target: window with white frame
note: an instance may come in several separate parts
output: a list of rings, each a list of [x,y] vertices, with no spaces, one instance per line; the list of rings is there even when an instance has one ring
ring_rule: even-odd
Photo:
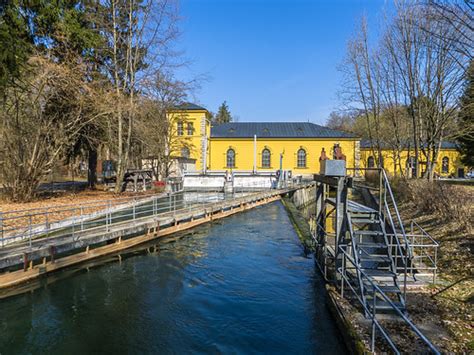
[[[226,157],[226,167],[229,168],[235,168],[235,153],[234,149],[230,148],[227,150]]]
[[[297,153],[297,167],[300,168],[306,168],[306,164],[307,156],[305,149],[301,148],[300,148]]]
[[[262,168],[270,168],[271,166],[271,153],[269,149],[265,148],[262,152]]]
[[[177,122],[177,135],[179,136],[183,136],[184,134],[184,126],[182,121],[178,121],[180,122]]]

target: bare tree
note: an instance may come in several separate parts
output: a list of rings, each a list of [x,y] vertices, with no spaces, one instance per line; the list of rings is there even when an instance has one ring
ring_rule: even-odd
[[[431,36],[436,37],[441,40],[446,40],[453,49],[465,57],[473,58],[474,54],[474,2],[471,0],[428,0],[418,5],[423,9],[429,8],[429,13],[433,20],[450,29],[449,33],[440,34],[429,27],[425,27],[423,23],[420,23],[420,28],[425,31]]]
[[[368,50],[367,23],[363,20],[358,36],[349,43],[347,57],[344,68],[347,81],[344,93],[345,102],[361,109],[365,116],[367,135],[371,141],[379,166],[383,166],[381,146],[385,145],[398,152],[394,159],[403,171],[399,153],[408,147],[413,147],[415,163],[419,170],[421,161],[426,165],[424,176],[433,180],[435,166],[440,147],[447,134],[456,124],[457,101],[461,92],[467,59],[461,51],[457,50],[459,35],[454,27],[435,16],[431,7],[409,4],[401,2],[396,4],[396,13],[393,19],[388,20],[381,40],[375,50]],[[411,135],[410,143],[407,135]],[[390,135],[386,135],[387,129]]]
[[[62,158],[67,149],[76,138],[82,128],[97,117],[84,115],[85,108],[91,104],[94,96],[91,88],[83,80],[82,69],[81,65],[71,66],[56,63],[42,57],[31,57],[21,76],[21,85],[12,86],[7,89],[2,101],[3,106],[0,112],[0,134],[2,138],[0,142],[0,173],[4,188],[8,196],[14,200],[29,200],[34,196],[39,184],[49,173],[55,162]]]
[[[187,82],[175,79],[170,72],[157,72],[155,75],[145,81],[143,87],[143,103],[141,106],[141,118],[137,124],[137,133],[143,146],[149,162],[157,179],[169,175],[173,158],[181,155],[181,149],[185,148],[192,150],[196,148],[191,145],[191,140],[186,137],[180,137],[177,133],[177,122],[184,119],[182,112],[175,111],[174,108],[185,101],[189,94],[198,88],[201,79],[197,78]]]
[[[129,162],[134,124],[137,117],[137,102],[141,102],[137,96],[141,89],[142,80],[163,68],[173,65],[172,59],[175,54],[172,50],[172,45],[178,34],[176,25],[177,17],[176,3],[166,0],[140,2],[135,0],[107,0],[104,7],[105,19],[103,27],[108,43],[110,58],[105,64],[111,80],[115,97],[111,104],[115,109],[112,117],[112,123],[109,128],[109,143],[117,157],[117,177],[116,192],[121,191],[124,174]]]
[[[457,106],[457,100],[461,92],[466,61],[462,54],[456,51],[456,42],[447,38],[456,38],[452,28],[444,23],[437,21],[436,17],[432,16],[429,7],[410,6],[402,4],[397,7],[397,15],[392,25],[388,29],[388,35],[385,43],[399,72],[400,91],[408,107],[413,126],[413,142],[415,150],[415,160],[419,165],[421,152],[426,164],[425,176],[433,180],[434,167],[436,163],[439,149],[444,138],[446,129],[454,124]],[[430,30],[421,30],[422,27]]]
[[[382,143],[380,140],[380,117],[382,109],[382,105],[380,91],[380,69],[377,59],[377,54],[369,49],[368,31],[366,18],[362,18],[359,30],[356,37],[348,42],[347,55],[344,64],[341,68],[345,75],[346,84],[342,96],[346,104],[354,110],[359,109],[366,120],[367,135],[369,140],[372,142],[373,154],[376,158],[377,164],[383,167],[382,150]]]

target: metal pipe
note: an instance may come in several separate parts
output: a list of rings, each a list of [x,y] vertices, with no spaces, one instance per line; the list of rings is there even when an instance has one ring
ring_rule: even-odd
[[[253,146],[254,144],[253,161],[253,173],[256,174],[257,172],[257,135],[254,135],[254,139]]]

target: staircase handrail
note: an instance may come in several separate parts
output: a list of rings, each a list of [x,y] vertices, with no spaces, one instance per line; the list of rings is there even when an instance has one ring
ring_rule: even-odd
[[[360,265],[359,254],[358,256],[357,251],[355,247],[354,238],[355,240],[354,232],[352,226],[352,221],[349,213],[348,212],[346,216],[347,218],[347,223],[349,231],[350,236],[352,241],[351,243],[352,249],[354,255],[355,261],[358,265]],[[364,292],[364,287],[365,289],[362,279],[362,275],[358,273],[357,274],[359,284],[361,297],[364,303],[366,300]],[[340,249],[342,250],[341,246]]]
[[[381,168],[385,184],[389,193],[391,201],[392,201],[395,212],[402,236],[410,260],[413,256],[410,246],[401,217],[399,212],[398,207],[391,188],[385,169]],[[393,231],[395,236],[397,240],[397,231],[394,225],[392,225]],[[389,213],[390,209],[389,210],[386,199],[385,200],[386,207]],[[387,214],[391,217],[390,213]],[[392,218],[390,218],[392,221],[393,224]]]
[[[373,281],[371,277],[367,275],[352,257],[344,250],[343,246],[339,246],[340,249],[346,259],[349,260],[359,273],[364,276],[366,280],[370,283],[374,291],[374,301],[375,299],[375,291],[381,296],[404,321],[411,329],[429,348],[434,354],[440,354],[440,352],[418,328],[393,302],[377,284]],[[360,299],[350,283],[347,279],[346,282],[354,293],[366,312],[370,314],[374,326],[377,326],[394,351],[398,354],[400,353],[393,342],[393,341],[376,318],[376,308],[372,306],[372,310]],[[345,270],[338,269],[341,276],[345,278]],[[372,338],[373,340],[376,334],[372,334]]]
[[[427,237],[433,244],[433,246],[439,246],[439,242],[432,237],[428,232],[415,221],[413,220],[411,220],[412,229],[413,231],[413,226],[415,226],[421,231],[423,236]]]

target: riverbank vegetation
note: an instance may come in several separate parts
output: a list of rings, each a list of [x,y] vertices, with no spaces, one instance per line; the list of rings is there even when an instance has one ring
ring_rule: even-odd
[[[1,3],[0,8],[0,35],[2,46],[0,61],[0,180],[3,185],[3,191],[11,200],[26,201],[33,199],[39,185],[50,175],[55,165],[89,159],[89,185],[94,186],[96,179],[97,156],[100,151],[106,159],[116,159],[117,182],[116,191],[120,189],[125,169],[142,158],[153,156],[160,162],[160,169],[165,170],[169,166],[171,142],[164,142],[169,135],[170,126],[165,114],[167,108],[183,101],[196,84],[197,78],[187,82],[176,79],[176,70],[187,63],[175,45],[179,35],[177,2],[168,0],[148,1],[127,0],[34,2],[18,0]]]
[[[391,149],[394,153],[394,164],[404,177],[406,162],[402,152],[408,150],[413,160],[411,164],[418,167],[424,165],[423,177],[432,180],[440,149],[444,141],[459,141],[463,156],[464,164],[472,168],[472,151],[474,144],[474,119],[473,82],[474,70],[472,38],[474,34],[472,24],[474,19],[472,5],[467,1],[459,0],[451,2],[437,1],[396,1],[394,12],[386,15],[379,38],[375,40],[371,35],[366,18],[362,18],[360,25],[353,38],[348,42],[346,57],[340,69],[345,77],[340,91],[341,109],[331,115],[327,123],[332,128],[350,131],[369,141],[376,166],[382,167],[390,162],[384,162],[382,149]]]
[[[472,324],[474,317],[474,266],[473,262],[474,246],[474,232],[473,228],[474,214],[474,186],[453,185],[443,182],[428,183],[421,181],[414,181],[396,180],[392,185],[399,201],[402,218],[406,221],[413,220],[423,227],[433,238],[439,242],[438,261],[438,282],[410,295],[408,301],[410,305],[410,312],[420,321],[430,319],[441,327],[447,329],[452,340],[445,345],[448,352],[468,352],[474,350],[474,331]]]

